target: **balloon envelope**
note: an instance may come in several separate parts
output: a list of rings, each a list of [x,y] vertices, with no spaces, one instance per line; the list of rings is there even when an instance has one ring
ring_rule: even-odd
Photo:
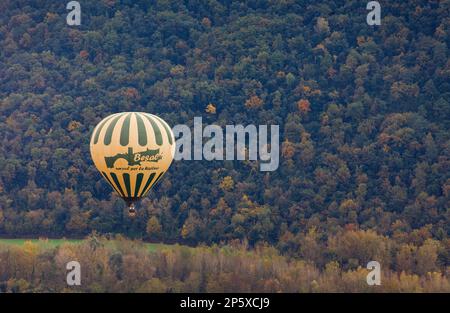
[[[94,129],[90,143],[90,152],[95,165],[102,175],[112,187],[130,206],[141,198],[146,196],[149,191],[161,178],[168,169],[173,159],[175,151],[175,141],[173,133],[167,123],[157,116],[148,113],[138,112],[124,112],[110,115],[102,120]]]

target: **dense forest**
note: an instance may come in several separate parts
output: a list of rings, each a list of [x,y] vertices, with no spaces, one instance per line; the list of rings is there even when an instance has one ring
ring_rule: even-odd
[[[368,26],[365,0],[320,1],[268,0],[231,1],[205,0],[182,1],[107,0],[81,1],[82,19],[80,27],[66,25],[66,1],[1,0],[0,11],[0,237],[83,237],[95,230],[102,234],[117,234],[158,242],[213,245],[241,241],[254,248],[265,244],[277,250],[269,252],[285,266],[276,281],[269,280],[260,286],[243,286],[241,290],[273,290],[298,291],[302,284],[283,281],[289,271],[305,271],[316,278],[317,290],[324,288],[317,271],[335,265],[349,272],[350,281],[369,260],[382,260],[391,270],[406,275],[448,275],[450,260],[450,50],[450,1],[382,1],[382,25]],[[175,161],[159,185],[138,206],[138,217],[133,219],[125,215],[125,206],[95,169],[89,154],[89,141],[93,128],[105,116],[120,111],[144,111],[159,115],[171,125],[193,123],[194,116],[201,116],[207,124],[280,124],[281,157],[278,171],[260,173],[257,161]],[[195,258],[220,258],[222,249],[205,247]],[[216,290],[204,281],[199,288],[197,276],[189,287],[179,285],[184,290]],[[160,288],[161,280],[151,280],[151,285],[137,288]],[[185,249],[170,259],[184,258]],[[287,266],[283,258],[293,258],[292,264]],[[46,253],[34,257],[52,258]]]

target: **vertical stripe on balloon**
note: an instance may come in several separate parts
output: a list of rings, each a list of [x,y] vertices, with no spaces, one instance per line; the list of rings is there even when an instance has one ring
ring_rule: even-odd
[[[123,191],[120,183],[115,173],[111,172],[110,174],[119,191],[119,193],[122,197],[126,197]]]
[[[163,144],[161,132],[158,126],[150,115],[144,114],[144,115],[148,120],[150,122],[155,134],[155,136],[156,144],[160,146]]]
[[[127,197],[132,197],[131,191],[130,174],[126,173],[124,173],[123,176],[124,181],[126,190],[127,192]]]
[[[165,171],[161,172],[155,181],[153,185],[153,186],[157,184],[162,176],[165,172],[163,172]]]
[[[153,179],[155,175],[155,173],[151,173],[141,193],[140,197],[142,197],[146,192],[147,188],[149,188],[149,186],[150,186]]]
[[[143,146],[147,145],[147,133],[145,125],[141,116],[141,114],[137,113],[135,113],[136,118],[137,122],[138,130],[138,139],[139,145]]]
[[[118,189],[117,188],[111,181],[108,177],[106,173],[105,172],[101,172],[103,176],[108,182],[117,193],[120,194]]]
[[[99,137],[101,131],[103,127],[108,121],[112,119],[114,115],[112,115],[106,118],[102,121],[97,129],[97,130],[94,136],[94,144],[97,144]]]
[[[169,128],[164,121],[157,116],[152,115],[154,116],[152,117],[155,117],[163,126],[166,132],[168,139],[169,142],[172,146],[173,141],[172,140],[171,132]]]
[[[143,193],[144,198],[152,188],[152,187],[156,185],[164,173],[165,172],[161,172],[156,179],[151,185],[145,193]]]
[[[106,132],[104,139],[104,143],[105,145],[109,145],[111,143],[112,139],[113,132],[117,122],[123,114],[120,114],[112,120],[112,121],[109,125]]]
[[[134,197],[138,197],[139,189],[140,191],[140,186],[141,186],[144,175],[143,173],[141,173],[137,174],[135,189],[134,193]]]
[[[123,146],[125,146],[129,144],[129,137],[130,125],[131,113],[129,113],[122,124],[121,132],[120,137],[120,144]]]

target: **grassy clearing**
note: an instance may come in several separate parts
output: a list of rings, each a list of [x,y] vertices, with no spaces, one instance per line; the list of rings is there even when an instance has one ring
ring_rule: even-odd
[[[47,249],[55,248],[63,244],[80,244],[84,241],[81,239],[24,239],[0,239],[0,245],[4,245],[9,246],[7,245],[18,246],[24,246],[25,242],[30,241],[35,244],[42,248]],[[153,243],[145,243],[144,245],[146,246],[149,252],[154,252],[165,248],[172,247],[169,245]]]
[[[43,248],[54,248],[61,245],[65,243],[74,244],[78,244],[82,242],[82,240],[74,239],[25,239],[19,238],[21,239],[0,239],[0,244],[9,245],[23,246],[27,241],[31,241],[32,243],[37,245]]]

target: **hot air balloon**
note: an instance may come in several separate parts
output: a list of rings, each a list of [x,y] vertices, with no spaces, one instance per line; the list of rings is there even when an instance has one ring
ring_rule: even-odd
[[[123,198],[128,207],[130,216],[134,216],[136,212],[134,204],[142,198],[146,196],[152,187],[157,184],[168,169],[173,159],[175,151],[175,140],[172,130],[164,120],[152,114],[140,112],[124,112],[110,115],[102,120],[94,129],[90,143],[91,156],[97,169],[119,196]]]

